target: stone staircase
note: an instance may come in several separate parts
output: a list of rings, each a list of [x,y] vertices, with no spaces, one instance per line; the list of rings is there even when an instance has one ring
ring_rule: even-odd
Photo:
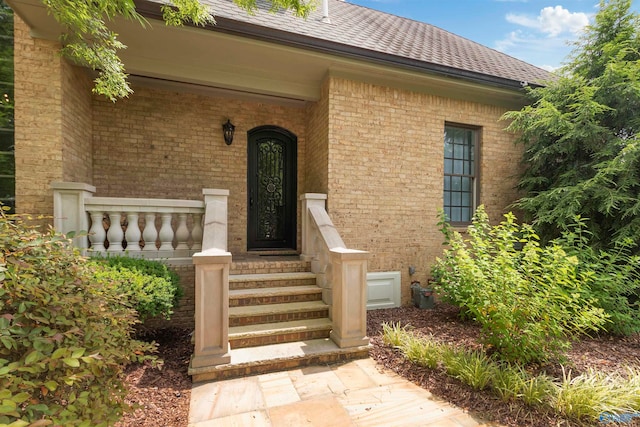
[[[216,380],[294,368],[296,367],[329,363],[368,356],[368,346],[345,349],[341,349],[328,338],[333,325],[329,317],[329,306],[322,301],[322,290],[316,284],[316,275],[310,272],[310,263],[301,261],[296,257],[258,257],[231,262],[229,281],[229,337],[231,362],[217,367],[205,376],[199,375],[198,380]]]

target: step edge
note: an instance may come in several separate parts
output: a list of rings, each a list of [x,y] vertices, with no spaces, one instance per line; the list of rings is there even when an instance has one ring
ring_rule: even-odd
[[[306,272],[284,272],[282,273],[266,273],[244,274],[229,274],[229,283],[259,281],[278,281],[291,280],[316,279],[316,273]]]
[[[268,314],[275,314],[298,313],[322,310],[327,310],[331,306],[319,300],[317,301],[310,301],[307,303],[314,303],[312,304],[301,305],[306,302],[299,302],[276,304],[267,304],[256,306],[241,306],[229,307],[229,317],[232,318],[256,316]],[[249,307],[260,307],[263,311],[259,310],[251,312],[242,310]],[[287,307],[294,304],[294,307]]]
[[[253,325],[249,325],[252,327],[259,326],[264,329],[258,330],[234,332],[233,329],[246,328],[249,326],[241,326],[229,327],[228,337],[229,341],[245,338],[252,338],[268,336],[274,336],[291,333],[300,333],[327,330],[331,330],[333,326],[333,322],[327,318],[321,318],[317,319],[308,319],[307,322],[313,323],[310,325],[304,325],[286,326],[287,323],[293,323],[298,321],[268,323]],[[267,325],[279,325],[279,327],[272,327],[266,328]]]
[[[306,285],[302,286],[277,287],[265,288],[257,288],[235,289],[229,289],[229,299],[238,299],[256,296],[259,297],[271,296],[294,295],[314,294],[323,292],[321,288],[315,285]]]

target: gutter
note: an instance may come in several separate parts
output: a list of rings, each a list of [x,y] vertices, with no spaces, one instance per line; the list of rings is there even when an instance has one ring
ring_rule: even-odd
[[[204,28],[208,30],[236,36],[248,37],[254,39],[333,55],[391,66],[413,71],[420,71],[451,78],[455,78],[500,88],[521,91],[523,87],[528,86],[536,87],[541,85],[529,82],[523,82],[456,68],[375,51],[284,31],[223,17],[215,17],[216,25],[208,25],[204,27],[199,27],[192,24],[184,24],[196,28]],[[136,9],[144,18],[162,20],[161,4],[147,0],[136,1]]]

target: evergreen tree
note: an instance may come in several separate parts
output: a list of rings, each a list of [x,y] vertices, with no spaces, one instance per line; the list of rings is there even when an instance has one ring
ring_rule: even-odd
[[[593,245],[607,248],[632,238],[636,243],[636,249],[640,247],[640,139],[640,23],[638,15],[630,11],[631,0],[601,0],[599,12],[576,45],[569,61],[546,86],[528,90],[532,103],[521,110],[505,113],[505,118],[512,120],[509,129],[520,133],[519,142],[523,144],[522,172],[519,187],[525,195],[514,205],[525,212],[527,220],[533,222],[544,241],[554,238],[579,216],[585,220],[591,233]]]

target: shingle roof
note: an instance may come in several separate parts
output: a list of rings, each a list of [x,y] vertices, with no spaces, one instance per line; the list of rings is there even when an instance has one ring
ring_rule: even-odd
[[[236,6],[232,0],[201,0],[209,5],[220,25],[232,20],[295,36],[303,36],[309,42],[323,43],[338,52],[342,50],[347,52],[356,50],[372,57],[381,57],[444,73],[460,74],[467,77],[504,79],[516,82],[542,83],[551,77],[547,71],[429,24],[397,16],[339,0],[328,0],[330,22],[323,22],[320,1],[316,10],[305,20],[295,17],[289,12],[268,13],[269,6],[262,0],[258,0],[258,10],[254,16]]]

